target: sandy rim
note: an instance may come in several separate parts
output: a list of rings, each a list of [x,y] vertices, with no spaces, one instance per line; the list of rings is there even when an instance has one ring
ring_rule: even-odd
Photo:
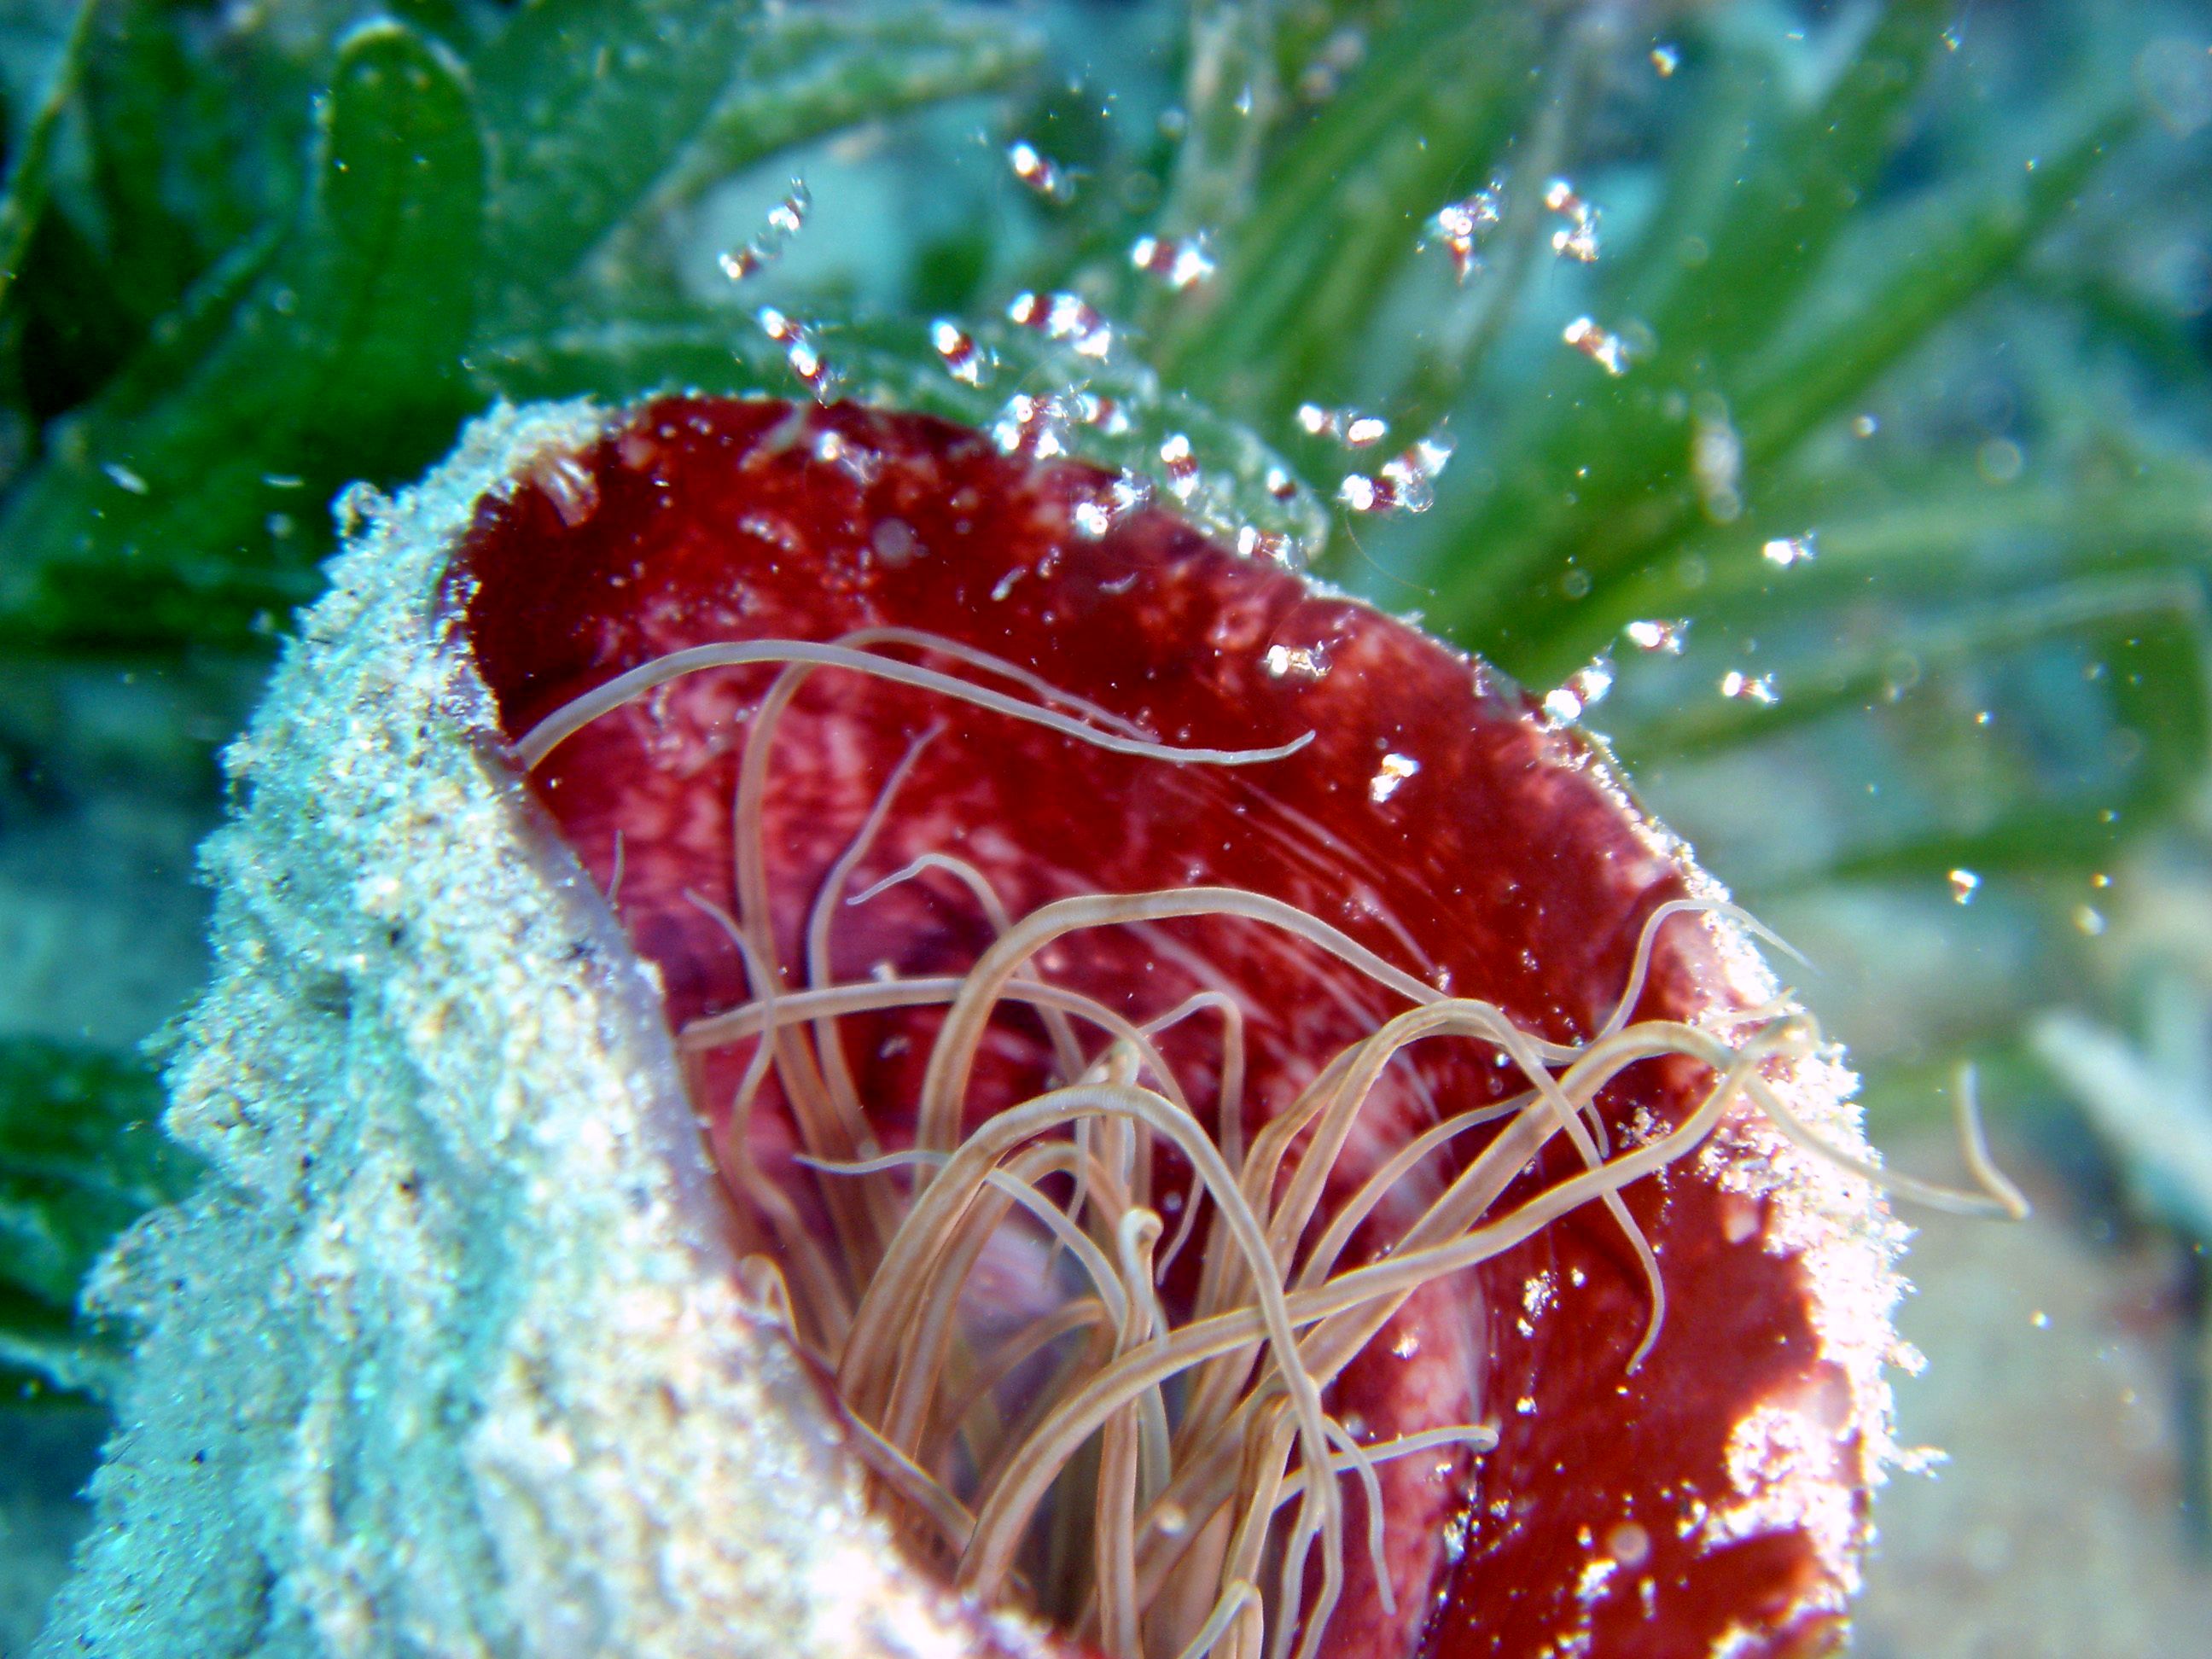
[[[142,1223],[104,1267],[95,1297],[144,1332],[94,1494],[97,1516],[35,1651],[42,1655],[519,1653],[909,1655],[1029,1643],[1010,1620],[987,1644],[975,1618],[901,1567],[865,1510],[827,1415],[779,1339],[740,1303],[653,987],[568,853],[549,836],[501,756],[489,701],[437,598],[448,557],[483,496],[598,435],[606,416],[581,403],[492,410],[425,482],[391,501],[356,489],[340,503],[349,538],[227,765],[243,806],[203,855],[216,899],[214,979],[172,1063],[169,1127],[216,1171],[195,1199]]]

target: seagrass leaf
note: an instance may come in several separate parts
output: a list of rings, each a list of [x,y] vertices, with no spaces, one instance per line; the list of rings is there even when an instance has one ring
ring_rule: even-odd
[[[0,302],[3,302],[18,276],[51,189],[51,153],[63,113],[75,94],[82,70],[96,8],[92,0],[82,0],[44,96],[33,113],[20,144],[10,155],[4,186],[0,188]]]
[[[845,15],[817,9],[762,18],[745,46],[736,77],[647,201],[648,212],[684,205],[720,179],[800,143],[934,103],[996,91],[1034,71],[1043,59],[1042,39],[999,13],[931,4],[891,12]]]
[[[556,285],[617,226],[699,132],[738,69],[747,23],[757,8],[748,0],[532,0],[471,64],[495,171],[489,214],[489,289],[500,307],[511,312],[531,295]]]
[[[1735,403],[1747,465],[1754,466],[1780,453],[2018,262],[2029,246],[2068,212],[2091,175],[2141,123],[2133,100],[2088,125],[2085,131],[2026,172],[2011,156],[1915,211],[1884,238],[1877,267],[1888,275],[1855,293],[1805,333],[1751,367]]]
[[[1682,269],[1644,317],[1666,358],[1721,365],[1756,356],[1793,304],[1815,278],[1851,214],[1875,185],[1880,170],[1905,137],[1917,95],[1956,10],[1947,0],[1887,0],[1875,23],[1822,98],[1743,152],[1741,172],[1710,234],[1707,256],[1692,269]]]
[[[0,1367],[37,1370],[60,1389],[97,1389],[112,1359],[108,1339],[76,1322],[74,1312],[83,1280],[110,1242],[149,1207],[182,1196],[197,1176],[197,1162],[159,1130],[161,1088],[149,1067],[133,1057],[75,1044],[17,1036],[0,1040]]]
[[[398,477],[416,470],[449,441],[466,394],[458,378],[482,220],[483,155],[463,69],[447,50],[394,22],[365,24],[343,42],[320,122],[313,187],[296,228],[247,298],[228,311],[219,293],[176,331],[207,349],[189,362],[157,331],[160,372],[125,373],[112,393],[58,424],[46,458],[9,501],[0,526],[0,633],[33,641],[114,643],[243,638],[315,587],[314,562],[328,543],[325,503],[350,477]],[[234,282],[239,269],[219,267],[210,282]]]

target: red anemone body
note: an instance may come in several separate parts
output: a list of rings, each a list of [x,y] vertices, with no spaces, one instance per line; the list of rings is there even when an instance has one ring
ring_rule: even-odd
[[[1142,509],[1086,538],[1072,516],[1112,482],[1092,468],[1006,457],[984,435],[921,416],[758,402],[664,400],[614,423],[596,446],[485,503],[455,565],[468,639],[511,736],[611,677],[677,648],[738,638],[831,641],[860,628],[917,629],[992,653],[1173,744],[1230,749],[1312,741],[1282,761],[1227,769],[1121,756],[965,704],[832,669],[811,673],[778,726],[762,832],[778,952],[799,963],[815,892],[904,758],[914,757],[855,885],[938,850],[981,870],[1016,917],[1067,895],[1224,884],[1287,899],[1439,989],[1495,1003],[1525,1029],[1565,1042],[1587,1039],[1613,1008],[1644,918],[1692,887],[1687,860],[1639,817],[1589,745],[1464,656],[1290,571],[1230,553],[1164,510]],[[1618,1225],[1591,1204],[1496,1260],[1423,1290],[1335,1387],[1332,1409],[1372,1437],[1479,1417],[1498,1427],[1493,1452],[1384,1469],[1397,1615],[1385,1614],[1358,1555],[1328,1651],[1440,1655],[1808,1653],[1835,1639],[1876,1456],[1880,1409],[1832,1346],[1833,1292],[1769,1208],[1790,1202],[1772,1183],[1730,1178],[1738,1122],[1706,1153],[1626,1193],[1656,1249],[1670,1300],[1658,1346],[1638,1371],[1625,1369],[1650,1314],[1649,1289]],[[744,967],[702,899],[732,908],[732,795],[738,738],[775,670],[754,667],[679,681],[579,732],[535,773],[538,793],[663,980],[674,1024],[745,1000]],[[1330,1056],[1402,1006],[1294,938],[1211,919],[1097,929],[1060,940],[1040,966],[1135,1019],[1205,988],[1228,989],[1249,1012],[1249,1135]],[[836,912],[831,939],[837,979],[963,973],[990,939],[988,924],[955,885],[916,878]],[[1332,1184],[1350,1183],[1440,1115],[1505,1094],[1506,1075],[1475,1045],[1426,1042],[1389,1068]],[[1690,1019],[1756,991],[1705,925],[1686,919],[1667,931],[1638,1013]],[[849,1046],[863,1097],[896,1145],[936,1015],[871,1015]],[[1601,1098],[1618,1137],[1680,1119],[1711,1079],[1686,1061],[1638,1066]],[[967,1100],[970,1121],[1037,1091],[1051,1060],[1043,1031],[996,1025]],[[1199,1019],[1164,1040],[1206,1122],[1219,1078]],[[787,1173],[791,1137],[772,1088],[742,1127],[766,1170]],[[726,1118],[731,1076],[713,1073],[702,1106]],[[1555,1145],[1529,1181],[1576,1167]]]

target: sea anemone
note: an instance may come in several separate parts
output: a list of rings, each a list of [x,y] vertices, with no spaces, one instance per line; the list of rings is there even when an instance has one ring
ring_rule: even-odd
[[[1626,795],[1601,751],[1477,663],[1267,560],[1232,554],[1107,472],[1033,459],[942,421],[847,406],[677,399],[492,416],[438,477],[369,520],[234,762],[250,802],[216,848],[222,970],[178,1067],[175,1125],[227,1177],[133,1241],[106,1293],[149,1331],[100,1493],[105,1522],[48,1638],[155,1653],[259,1624],[313,1651],[943,1652],[1078,1644],[1109,1654],[1798,1654],[1838,1640],[1884,1456],[1894,1232],[1838,1058],[1769,977],[1727,898]]]

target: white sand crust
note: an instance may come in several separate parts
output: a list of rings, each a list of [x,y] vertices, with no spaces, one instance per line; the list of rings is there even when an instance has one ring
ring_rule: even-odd
[[[107,1263],[94,1297],[143,1335],[94,1490],[98,1517],[35,1653],[154,1659],[230,1656],[905,1655],[976,1649],[980,1622],[904,1572],[867,1515],[831,1418],[780,1337],[742,1303],[653,984],[498,751],[491,707],[439,589],[450,551],[484,493],[598,433],[601,412],[577,404],[492,412],[434,475],[394,501],[356,495],[356,529],[228,763],[241,805],[204,855],[216,900],[214,981],[172,1060],[170,1130],[212,1165],[197,1197],[141,1224]],[[1024,1645],[1005,1620],[990,1640]]]

